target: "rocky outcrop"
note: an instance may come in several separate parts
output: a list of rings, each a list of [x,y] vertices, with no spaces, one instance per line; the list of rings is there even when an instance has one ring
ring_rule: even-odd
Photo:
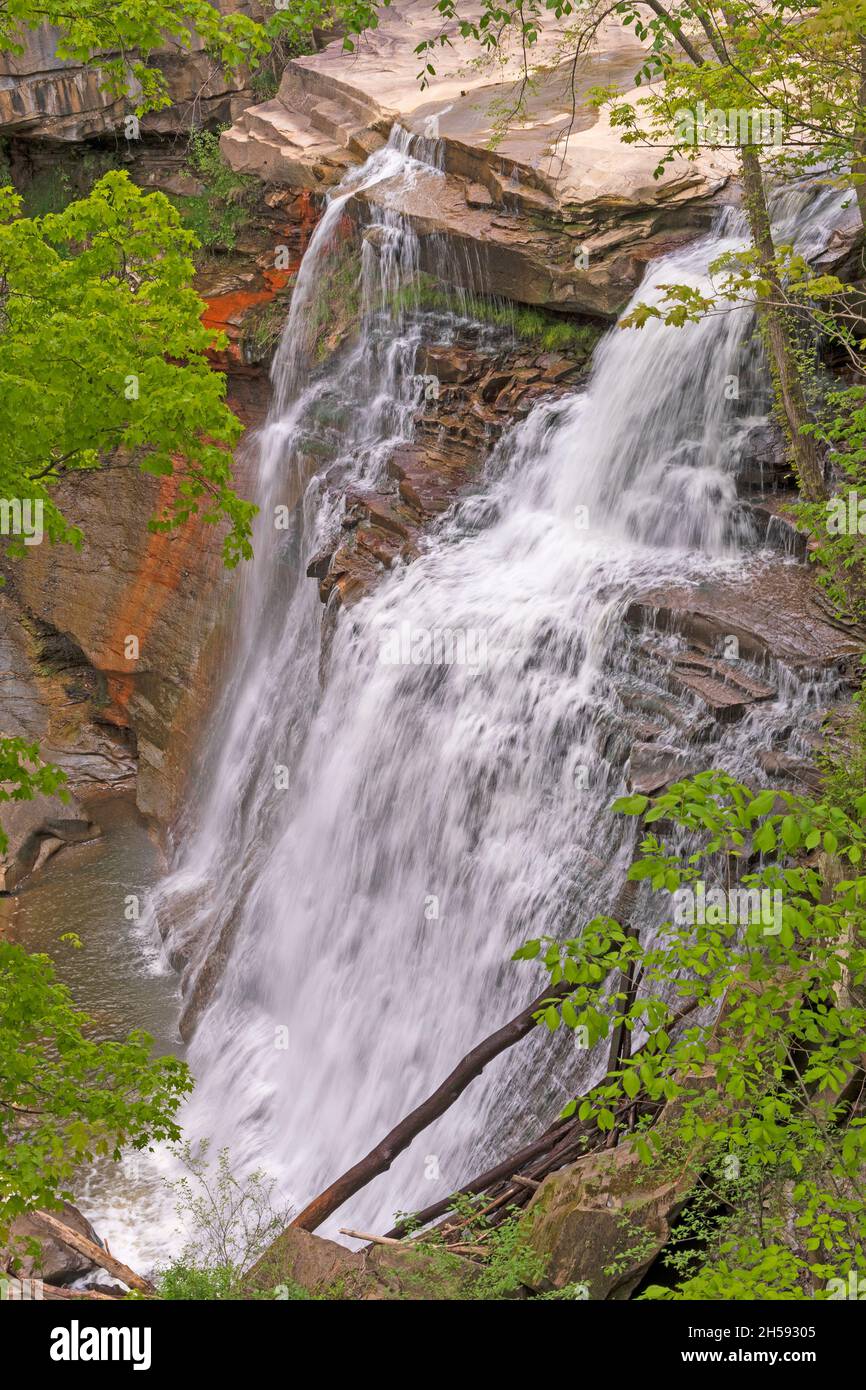
[[[217,595],[224,583],[218,531],[193,520],[172,536],[148,532],[146,520],[170,503],[177,480],[127,472],[123,484],[123,506],[119,505],[115,474],[110,470],[78,476],[57,488],[58,502],[85,534],[81,551],[61,545],[34,547],[25,559],[7,567],[11,581],[6,599],[19,626],[39,621],[73,642],[99,680],[87,701],[91,729],[97,727],[122,746],[125,740],[138,754],[138,800],[143,811],[169,821],[177,805],[189,748],[199,724],[208,690],[203,654],[220,606]],[[42,741],[44,758],[65,747],[59,719],[53,718],[61,737]],[[74,789],[81,787],[77,768],[70,767]]]
[[[733,682],[738,672],[737,660],[765,663],[777,660],[807,678],[834,671],[842,682],[859,685],[859,657],[864,645],[864,633],[857,626],[841,624],[822,602],[808,566],[768,560],[752,562],[745,574],[727,579],[712,578],[707,583],[649,591],[635,598],[628,610],[627,620],[630,626],[680,634],[697,655],[714,654],[712,670],[705,669],[708,677],[730,671],[728,679]],[[680,676],[700,690],[702,665],[698,660],[691,675],[681,669]],[[770,693],[759,688],[751,693],[744,685],[741,694],[752,699],[765,698]],[[720,667],[716,658],[724,653],[727,643],[733,658],[728,666]]]
[[[37,1212],[17,1218],[12,1222],[6,1248],[0,1248],[0,1269],[20,1280],[40,1279],[50,1285],[64,1287],[83,1277],[96,1274],[97,1268],[90,1259],[67,1244],[56,1234],[47,1232]],[[97,1245],[102,1244],[94,1229],[78,1209],[65,1201],[56,1214],[65,1226]],[[39,1247],[38,1254],[30,1248],[34,1243]]]
[[[170,502],[177,481],[109,467],[103,471],[76,475],[58,488],[58,502],[86,536],[81,552],[67,546],[33,546],[23,560],[4,563],[6,583],[0,592],[0,729],[39,742],[43,758],[64,768],[75,796],[136,787],[139,809],[166,825],[176,816],[212,695],[211,672],[218,658],[224,593],[232,578],[222,566],[220,530],[193,520],[172,536],[149,533],[146,521]],[[263,421],[270,400],[269,361],[288,309],[294,275],[318,213],[310,198],[281,189],[265,194],[232,253],[205,262],[196,285],[206,302],[205,323],[227,334],[227,347],[213,362],[228,375],[228,402],[250,429]],[[83,818],[81,810],[53,801],[4,806],[0,819],[11,838],[6,863],[8,890],[69,838],[43,832],[50,823]],[[249,496],[248,453],[242,440],[236,472],[237,490]],[[126,657],[128,637],[138,638],[139,657]],[[284,246],[283,269],[275,269],[274,246]]]
[[[577,1285],[582,1296],[593,1300],[626,1301],[669,1239],[672,1225],[687,1199],[694,1178],[683,1170],[671,1171],[643,1165],[629,1140],[612,1149],[589,1154],[546,1178],[529,1205],[525,1222],[532,1247],[547,1259],[546,1275],[555,1288]]]
[[[39,744],[43,758],[62,767],[75,791],[83,794],[129,787],[134,781],[135,759],[125,731],[113,729],[100,720],[103,681],[73,640],[21,609],[11,584],[0,589],[0,726],[4,734]],[[0,821],[9,843],[0,858],[0,892],[14,892],[24,879],[65,845],[95,838],[100,832],[73,794],[63,801],[59,796],[39,795],[29,800],[3,802],[0,806]]]
[[[813,757],[825,742],[824,720],[842,716],[860,682],[859,657],[866,642],[866,631],[841,624],[824,606],[809,567],[766,555],[752,560],[741,575],[650,591],[633,597],[623,616],[633,644],[635,675],[616,684],[624,712],[615,736],[626,765],[627,783],[631,791],[651,795],[707,766],[706,744],[719,736],[720,727],[745,717],[756,705],[783,697],[792,679],[817,688],[814,708],[801,714],[800,741],[796,752],[785,745],[791,729],[779,728],[772,746],[760,751],[757,759],[769,778],[801,791],[814,791],[819,777]]]
[[[375,1245],[356,1251],[300,1229],[290,1227],[279,1236],[246,1276],[246,1286],[251,1293],[268,1294],[277,1299],[298,1298],[300,1289],[312,1298],[358,1301],[416,1301],[447,1300],[461,1297],[478,1273],[478,1267],[456,1255],[449,1255],[444,1259],[409,1248]]]
[[[734,168],[727,153],[671,162],[657,179],[658,151],[622,143],[618,132],[583,99],[600,78],[629,88],[644,56],[641,47],[617,21],[606,21],[577,78],[575,110],[569,93],[573,66],[558,55],[558,22],[542,22],[533,62],[551,64],[537,79],[526,120],[498,129],[503,111],[516,102],[521,76],[520,55],[508,56],[493,70],[473,61],[477,56],[462,40],[436,51],[437,74],[421,89],[415,44],[440,32],[442,18],[422,0],[396,0],[355,53],[345,54],[339,41],[288,64],[276,99],[247,109],[220,142],[232,168],[291,186],[323,190],[384,143],[395,122],[417,141],[413,150],[429,164],[411,180],[381,181],[354,200],[355,216],[365,218],[372,203],[403,214],[421,239],[423,263],[457,285],[560,311],[612,318],[624,307],[650,260],[707,223],[712,199]]]
[[[58,30],[48,25],[24,33],[22,54],[0,53],[0,129],[30,139],[75,142],[124,130],[124,118],[134,110],[134,100],[113,98],[101,89],[102,79],[98,67],[57,57]],[[147,115],[141,119],[141,133],[176,133],[198,125],[227,123],[254,98],[247,74],[227,74],[206,54],[201,41],[194,37],[188,50],[169,43],[154,58],[166,78],[172,106]],[[238,11],[255,16],[262,12],[254,0],[212,0],[218,9],[227,14]]]
[[[588,332],[581,348],[565,352],[540,351],[516,344],[504,333],[495,338],[467,329],[457,343],[419,347],[414,369],[427,383],[427,395],[420,405],[414,440],[395,451],[387,466],[387,481],[374,491],[347,492],[341,527],[309,562],[307,575],[319,581],[320,598],[328,605],[353,604],[370,591],[384,571],[418,556],[425,530],[452,505],[462,490],[480,476],[491,447],[506,426],[523,417],[540,397],[573,390],[588,369],[595,334]]]

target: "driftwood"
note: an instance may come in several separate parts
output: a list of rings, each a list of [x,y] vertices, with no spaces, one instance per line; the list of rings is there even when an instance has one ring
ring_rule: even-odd
[[[490,1200],[473,1215],[491,1218],[491,1214],[507,1215],[507,1208],[526,1205],[535,1191],[518,1180],[517,1175],[540,1182],[550,1173],[573,1161],[591,1148],[605,1147],[608,1138],[591,1122],[584,1123],[574,1118],[559,1120],[537,1139],[434,1204],[405,1218],[386,1233],[390,1238],[404,1236],[412,1226],[427,1226],[452,1210],[462,1197],[485,1194]],[[629,1100],[617,1110],[615,1130],[634,1117],[637,1109],[649,1114],[655,1107]],[[697,1000],[690,1000],[671,1018],[670,1027],[675,1027],[697,1009]],[[456,1229],[453,1221],[441,1229]],[[599,1084],[606,1084],[607,1076]]]
[[[489,1062],[535,1029],[538,1012],[549,1002],[565,999],[574,987],[565,980],[536,998],[529,1006],[469,1052],[442,1085],[389,1132],[379,1144],[312,1201],[289,1224],[311,1232],[365,1185],[389,1168],[394,1160],[425,1128],[448,1109]],[[586,1151],[589,1146],[600,1147],[612,1142],[595,1128],[571,1117],[556,1121],[542,1136],[438,1202],[402,1220],[380,1240],[388,1241],[404,1239],[412,1226],[425,1226],[452,1210],[461,1197],[484,1194],[492,1199],[474,1215],[498,1212],[503,1216],[505,1205],[526,1205],[545,1176]],[[630,1035],[621,1025],[614,1029],[608,1057],[606,1081],[630,1053]],[[628,925],[634,906],[638,885],[628,881],[620,891],[612,915]],[[630,1100],[617,1113],[613,1140],[622,1126],[632,1128],[640,1105]],[[620,975],[619,990],[631,1003],[639,985],[631,966]],[[698,1003],[693,1000],[684,1005],[671,1020],[672,1028],[693,1011]],[[443,1230],[455,1229],[455,1222],[445,1223]]]
[[[78,1300],[120,1301],[124,1299],[125,1295],[120,1293],[114,1294],[96,1290],[77,1290],[62,1286],[55,1286],[43,1283],[42,1288],[45,1301],[62,1300],[80,1301]]]
[[[155,1292],[154,1287],[151,1283],[118,1260],[104,1248],[63,1223],[50,1213],[39,1211],[32,1213],[32,1218],[58,1239],[129,1286],[141,1292],[151,1294]]]
[[[443,1084],[388,1133],[371,1151],[303,1209],[291,1223],[291,1227],[313,1231],[346,1201],[374,1178],[389,1168],[395,1159],[424,1129],[449,1108],[489,1062],[519,1041],[536,1027],[536,1013],[549,1001],[563,999],[574,987],[564,982],[547,990],[511,1020],[472,1049],[449,1075]]]
[[[344,1228],[339,1228],[341,1234],[373,1244],[391,1247],[401,1247],[405,1248],[405,1243],[398,1239],[385,1236],[379,1236],[349,1228]]]

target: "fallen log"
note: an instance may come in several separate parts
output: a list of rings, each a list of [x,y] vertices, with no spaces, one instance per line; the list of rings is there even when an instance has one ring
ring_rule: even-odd
[[[574,986],[563,982],[541,994],[526,1008],[470,1051],[437,1089],[397,1125],[363,1158],[308,1204],[290,1223],[290,1227],[313,1231],[346,1201],[378,1175],[388,1170],[396,1157],[430,1124],[450,1107],[490,1061],[515,1044],[535,1028],[537,1012],[548,1002],[565,998]]]
[[[61,1300],[82,1301],[92,1300],[103,1301],[123,1301],[126,1295],[118,1293],[113,1294],[95,1290],[77,1290],[62,1286],[43,1284],[43,1298],[47,1301]]]
[[[599,1142],[606,1142],[602,1132],[573,1119],[558,1121],[539,1138],[429,1207],[409,1215],[386,1234],[390,1237],[398,1237],[406,1233],[411,1226],[423,1227],[452,1210],[460,1197],[496,1193],[496,1198],[482,1212],[498,1209],[510,1195],[514,1205],[525,1203],[531,1194],[514,1181],[514,1176],[530,1163],[528,1176],[540,1179],[579,1155],[582,1139],[592,1128]],[[691,1000],[675,1013],[669,1025],[672,1029],[697,1009],[697,1000]],[[599,1084],[603,1085],[611,1078],[609,1073]],[[629,1113],[632,1108],[630,1104],[623,1109]]]
[[[380,1236],[360,1231],[350,1228],[340,1227],[340,1233],[359,1240],[365,1241],[370,1244],[375,1244],[383,1246],[405,1248],[405,1242],[398,1239],[385,1236]]]
[[[153,1284],[135,1272],[113,1256],[101,1246],[66,1225],[54,1216],[44,1211],[32,1212],[32,1218],[58,1239],[78,1253],[91,1260],[93,1264],[104,1269],[130,1287],[144,1293],[154,1294],[155,1290]]]
[[[448,1212],[460,1197],[476,1195],[503,1180],[508,1179],[528,1161],[548,1152],[564,1133],[573,1129],[575,1123],[571,1120],[560,1120],[539,1138],[472,1180],[459,1189],[399,1223],[386,1234],[391,1237],[398,1237],[407,1231],[410,1223],[423,1226]]]

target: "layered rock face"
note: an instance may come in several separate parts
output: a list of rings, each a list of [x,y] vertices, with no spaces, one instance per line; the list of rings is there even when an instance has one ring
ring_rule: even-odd
[[[617,21],[605,21],[577,76],[576,104],[571,99],[572,63],[559,52],[556,20],[543,27],[532,61],[550,66],[533,85],[524,120],[499,130],[504,115],[516,105],[522,85],[521,56],[502,54],[494,69],[476,65],[478,54],[457,37],[453,47],[435,50],[437,73],[422,90],[415,44],[440,32],[440,17],[425,0],[398,0],[352,55],[337,40],[319,53],[290,61],[275,100],[247,109],[220,142],[231,167],[272,181],[323,190],[341,178],[346,169],[383,144],[395,123],[423,141],[423,152],[440,170],[420,171],[414,181],[381,182],[359,199],[355,212],[361,219],[370,200],[406,216],[421,239],[425,263],[464,287],[563,312],[616,317],[641,279],[646,263],[707,223],[712,201],[734,168],[727,153],[672,162],[657,180],[658,150],[623,145],[617,130],[585,104],[587,90],[603,81],[630,89],[644,50]]]
[[[102,471],[78,475],[57,489],[60,506],[85,534],[84,547],[32,546],[23,560],[3,563],[4,586],[0,587],[0,730],[39,743],[43,758],[60,766],[67,774],[71,801],[44,797],[3,807],[1,821],[11,843],[0,864],[0,890],[10,891],[62,846],[98,833],[79,803],[104,792],[135,791],[140,809],[166,827],[176,818],[194,762],[199,733],[212,697],[233,578],[222,565],[220,529],[191,521],[174,535],[150,534],[146,522],[169,502],[176,481],[110,465]],[[317,215],[309,197],[282,189],[264,195],[233,253],[210,260],[195,282],[206,304],[205,322],[226,334],[229,343],[213,364],[227,375],[227,400],[249,430],[237,452],[236,487],[251,496],[249,433],[265,418],[270,396],[268,362],[288,306],[291,282]],[[274,244],[286,245],[290,261],[285,271],[274,271]],[[138,656],[130,656],[129,637],[138,641]]]
[[[331,605],[331,613],[339,605],[351,606],[374,587],[383,573],[398,561],[409,562],[419,555],[423,535],[470,484],[479,479],[490,450],[506,427],[524,417],[538,400],[575,389],[589,369],[594,336],[589,332],[582,352],[546,352],[513,342],[504,332],[493,339],[467,326],[457,343],[419,347],[414,369],[436,387],[420,408],[414,440],[396,450],[387,467],[387,477],[377,489],[346,493],[346,509],[339,529],[309,562],[306,575],[318,580],[321,602]]]
[[[43,138],[72,142],[122,131],[125,117],[135,104],[113,98],[102,90],[99,69],[57,57],[58,30],[48,26],[24,34],[24,51],[20,55],[0,54],[0,125],[5,132],[33,139]],[[223,123],[232,119],[254,97],[246,75],[225,74],[204,51],[201,43],[195,38],[189,51],[170,44],[155,57],[165,75],[173,105],[141,119],[143,133],[176,132],[213,121]],[[255,17],[262,12],[254,0],[212,0],[216,8],[227,15],[239,11]]]
[[[40,547],[10,569],[2,607],[18,631],[33,630],[30,671],[44,669],[42,634],[55,635],[77,653],[78,671],[59,671],[53,683],[41,682],[42,729],[32,728],[40,739],[43,756],[59,762],[69,774],[74,790],[117,785],[121,768],[130,780],[138,754],[138,798],[143,811],[168,818],[177,803],[183,754],[202,699],[202,655],[223,581],[219,539],[212,528],[190,524],[174,537],[149,533],[146,522],[168,498],[175,481],[129,472],[120,491],[111,469],[76,479],[57,493],[86,536],[80,553],[64,546]],[[100,740],[112,748],[98,758]],[[73,707],[77,729],[73,728],[66,705]],[[175,754],[167,759],[170,740]],[[4,708],[4,729],[10,723]]]

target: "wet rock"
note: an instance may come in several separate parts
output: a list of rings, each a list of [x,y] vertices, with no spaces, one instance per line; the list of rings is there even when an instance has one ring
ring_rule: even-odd
[[[758,544],[778,551],[782,554],[802,563],[808,559],[809,539],[806,533],[798,530],[789,510],[798,499],[797,493],[780,492],[747,505],[755,524]]]
[[[57,1286],[66,1286],[87,1275],[96,1274],[98,1268],[85,1256],[74,1250],[53,1233],[48,1233],[39,1221],[38,1213],[17,1217],[11,1224],[10,1238],[5,1247],[0,1247],[0,1269],[21,1279],[42,1279],[45,1283]],[[78,1209],[65,1201],[59,1210],[53,1214],[67,1226],[97,1244],[102,1244],[94,1229]],[[41,1248],[38,1256],[27,1253],[24,1242],[36,1240]]]
[[[758,753],[757,761],[769,778],[774,780],[792,781],[805,791],[812,793],[819,792],[821,785],[821,772],[813,763],[776,750],[765,750]]]
[[[812,575],[807,567],[770,558],[749,563],[738,576],[653,591],[637,597],[627,609],[626,620],[632,627],[678,633],[699,651],[717,655],[733,644],[739,658],[762,663],[775,658],[805,676],[825,670],[836,670],[843,681],[856,680],[856,663],[866,641],[866,633],[852,625],[843,625],[822,604]]]
[[[481,347],[477,341],[425,345],[418,350],[415,367],[421,375],[436,375],[441,389],[422,402],[413,441],[396,449],[387,465],[387,480],[374,492],[347,491],[342,528],[308,562],[307,575],[318,580],[322,602],[352,604],[365,595],[397,561],[409,562],[419,554],[424,531],[451,508],[464,489],[478,477],[491,448],[505,425],[522,417],[539,397],[566,390],[585,370],[589,351],[576,358],[566,354],[534,353],[503,332],[498,342]],[[496,411],[488,402],[495,391]]]
[[[359,1251],[350,1251],[341,1245],[308,1232],[290,1227],[280,1235],[247,1275],[249,1289],[280,1296],[282,1286],[287,1290],[296,1285],[320,1298],[357,1301],[421,1301],[455,1298],[477,1276],[478,1266],[452,1255],[446,1265],[441,1260],[409,1248],[403,1250],[393,1246],[371,1246]]]
[[[465,195],[467,205],[472,208],[488,209],[493,207],[494,200],[491,194],[483,184],[476,182],[471,182],[466,186]]]
[[[473,374],[473,368],[477,368],[477,363],[473,363],[471,356],[455,347],[438,346],[420,348],[416,361],[416,370],[419,374],[436,376],[440,383],[451,384],[467,381]]]
[[[46,828],[49,823],[59,824],[63,816],[69,813],[69,808],[58,797],[38,796],[28,801],[4,803],[2,817],[3,828],[9,842],[5,853],[0,860],[0,891],[10,892],[51,854],[52,846],[57,849],[63,841]]]
[[[54,854],[67,845],[85,842],[99,836],[101,832],[96,824],[84,816],[74,799],[64,804],[59,797],[39,795],[28,801],[3,803],[2,824],[9,841],[6,852],[0,859],[0,892],[14,892],[28,876],[39,869]]]
[[[740,717],[752,703],[773,698],[777,693],[774,687],[751,677],[738,663],[708,659],[696,653],[690,653],[686,656],[675,658],[671,675],[671,685],[676,690],[684,690],[696,695],[719,722],[729,722]]]
[[[738,491],[748,494],[757,493],[762,494],[791,488],[793,477],[783,434],[777,426],[771,423],[762,423],[751,427],[739,441],[735,463]]]
[[[632,745],[627,775],[629,789],[637,794],[654,795],[672,783],[694,775],[704,766],[702,760],[694,754],[688,754],[679,749],[652,743],[636,743]]]

